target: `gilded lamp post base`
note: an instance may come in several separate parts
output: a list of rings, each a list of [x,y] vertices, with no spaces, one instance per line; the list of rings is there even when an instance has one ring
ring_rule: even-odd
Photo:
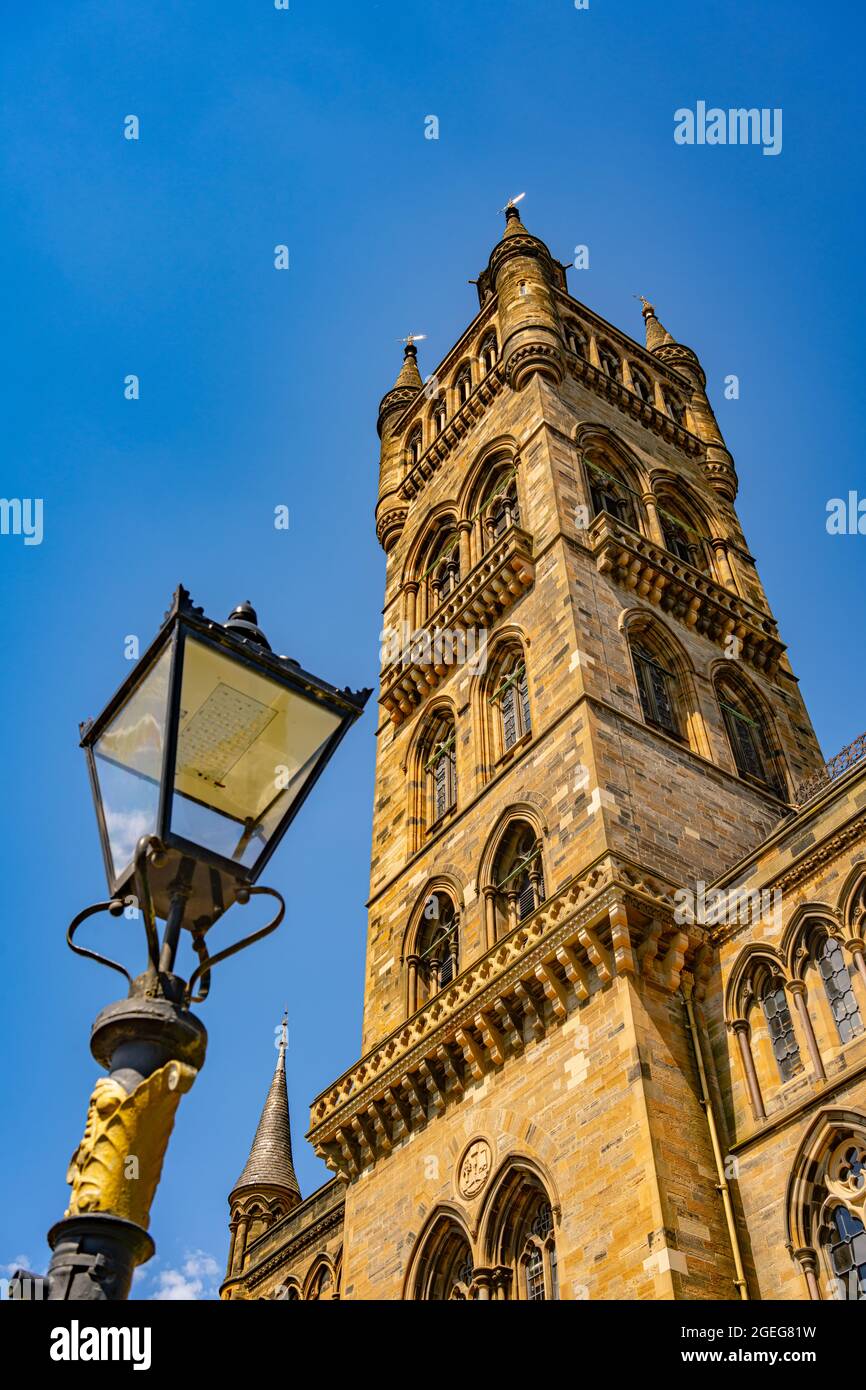
[[[110,1073],[99,1078],[92,1093],[82,1140],[72,1157],[66,1177],[71,1187],[70,1203],[63,1219],[52,1227],[48,1237],[53,1253],[48,1273],[46,1297],[50,1300],[125,1300],[128,1296],[135,1268],[152,1257],[156,1246],[147,1231],[151,1206],[180,1098],[191,1086],[205,1058],[207,1036],[204,1026],[190,1011],[169,997],[150,997],[138,992],[103,1009],[93,1024],[90,1052]],[[160,983],[172,994],[172,977],[165,975]]]

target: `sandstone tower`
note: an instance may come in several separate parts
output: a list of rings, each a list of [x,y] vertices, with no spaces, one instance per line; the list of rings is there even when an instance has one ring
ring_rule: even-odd
[[[479,313],[425,384],[410,341],[395,385],[381,400],[377,534],[387,557],[362,1057],[313,1102],[309,1137],[336,1177],[298,1206],[289,1184],[254,1166],[255,1192],[242,1178],[231,1196],[233,1228],[258,1204],[259,1226],[234,1239],[224,1297],[385,1299],[705,1299],[837,1296],[843,1262],[857,1270],[866,1166],[866,969],[862,960],[864,771],[855,754],[827,770],[735,508],[738,476],[709,402],[697,354],[675,340],[644,301],[645,347],[570,296],[565,271],[510,205],[503,235],[478,279]],[[744,911],[707,914],[704,885],[739,892]]]

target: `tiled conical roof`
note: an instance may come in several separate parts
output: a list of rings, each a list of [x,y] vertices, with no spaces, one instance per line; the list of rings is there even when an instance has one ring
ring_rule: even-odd
[[[275,1071],[246,1164],[233,1189],[232,1196],[241,1189],[262,1187],[269,1188],[280,1188],[300,1199],[300,1190],[293,1164],[288,1098],[285,1072],[286,1022],[284,1017]]]

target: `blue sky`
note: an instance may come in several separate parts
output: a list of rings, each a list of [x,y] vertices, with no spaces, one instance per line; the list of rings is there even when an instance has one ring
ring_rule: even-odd
[[[5,652],[2,674],[5,1058],[1,1145],[4,1216],[0,1261],[46,1262],[44,1232],[65,1208],[64,1168],[79,1138],[96,1067],[86,1050],[91,1017],[116,994],[113,976],[70,955],[62,941],[69,918],[105,890],[78,729],[125,677],[124,637],[150,639],[179,580],[216,619],[249,597],[274,645],[338,685],[374,685],[384,566],[372,527],[377,471],[376,408],[399,368],[401,334],[423,331],[421,371],[430,372],[475,312],[474,277],[500,234],[499,206],[525,188],[524,221],[566,262],[587,243],[591,268],[570,273],[571,292],[621,327],[641,333],[637,292],[650,296],[669,331],[698,351],[741,481],[739,510],[825,751],[830,755],[866,728],[860,616],[866,537],[826,534],[827,499],[866,489],[856,410],[862,391],[862,16],[846,4],[594,0],[581,12],[568,0],[369,3],[293,0],[287,13],[265,0],[48,2],[7,12],[0,65],[3,496],[44,499],[43,544],[0,535]],[[274,1063],[273,1032],[285,1004],[290,1012],[288,1067],[299,1181],[307,1194],[328,1175],[303,1142],[309,1100],[358,1056],[374,759],[372,707],[345,742],[267,871],[292,904],[280,934],[219,969],[202,1016],[211,1035],[207,1065],[181,1107],[152,1218],[159,1255],[137,1287],[139,1297],[212,1294],[227,1250],[226,1194],[243,1164]],[[782,108],[783,150],[675,145],[673,112],[697,104]],[[92,937],[138,963],[134,926],[106,921]],[[273,247],[289,245],[290,270],[273,269]],[[724,401],[722,380],[739,375],[740,400]],[[246,928],[248,908],[226,919],[225,936]],[[140,400],[124,400],[124,377],[140,376]],[[127,114],[140,117],[140,140],[122,138]],[[289,531],[273,529],[276,505],[289,506]],[[439,140],[424,139],[426,116],[439,117]]]

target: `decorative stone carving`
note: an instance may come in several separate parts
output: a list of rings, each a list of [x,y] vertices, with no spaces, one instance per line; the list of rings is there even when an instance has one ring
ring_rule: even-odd
[[[480,1138],[473,1141],[466,1150],[458,1169],[457,1185],[461,1196],[467,1199],[474,1198],[484,1187],[490,1174],[492,1163],[492,1153],[490,1145],[485,1139]]]

